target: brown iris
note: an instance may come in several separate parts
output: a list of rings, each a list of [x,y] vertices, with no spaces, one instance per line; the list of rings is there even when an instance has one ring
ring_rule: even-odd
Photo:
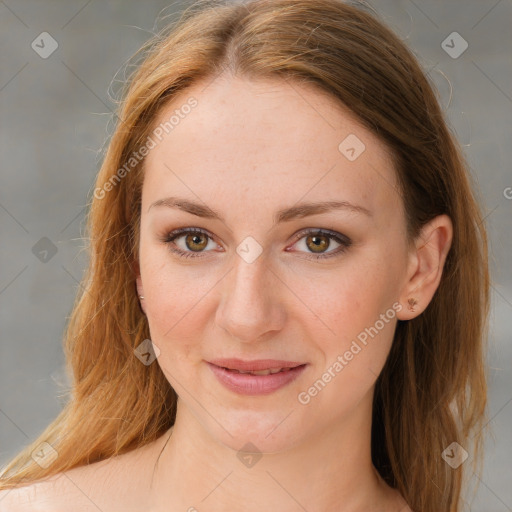
[[[208,236],[202,233],[192,233],[186,235],[185,239],[186,247],[193,251],[199,252],[207,246],[208,242]]]
[[[306,241],[306,246],[314,252],[321,252],[329,247],[329,237],[322,235],[314,234],[316,235],[311,235],[307,236]],[[311,246],[309,245],[312,241]]]

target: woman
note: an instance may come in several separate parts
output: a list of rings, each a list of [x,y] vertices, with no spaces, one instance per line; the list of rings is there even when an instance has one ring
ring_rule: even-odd
[[[130,80],[110,145],[96,183],[89,216],[90,265],[68,328],[66,350],[73,377],[71,400],[55,421],[3,470],[0,510],[70,510],[266,510],[435,512],[461,510],[463,471],[478,458],[486,401],[483,347],[488,305],[487,239],[460,149],[447,128],[434,93],[410,50],[373,15],[335,0],[253,0],[243,4],[226,1],[195,4],[172,29],[151,42],[143,62]]]

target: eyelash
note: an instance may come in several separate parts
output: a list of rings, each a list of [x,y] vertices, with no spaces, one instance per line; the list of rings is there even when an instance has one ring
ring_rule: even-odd
[[[303,238],[309,235],[317,235],[326,236],[342,245],[334,251],[316,255],[312,253],[306,258],[311,259],[327,259],[339,255],[344,252],[352,245],[352,241],[346,236],[336,232],[323,229],[306,229],[296,234],[294,244]],[[170,245],[179,237],[189,233],[196,234],[203,234],[214,241],[213,237],[207,231],[200,228],[181,228],[166,234],[162,241],[169,246],[169,250],[174,253],[183,258],[189,258],[202,257],[203,253],[209,251],[196,252],[190,251],[184,251]]]

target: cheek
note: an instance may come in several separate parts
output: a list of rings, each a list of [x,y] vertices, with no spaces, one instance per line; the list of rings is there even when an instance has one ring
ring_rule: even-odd
[[[338,414],[356,404],[371,388],[381,371],[391,347],[396,323],[396,305],[399,262],[392,262],[393,258],[398,256],[390,253],[386,256],[377,249],[373,254],[350,259],[338,270],[327,273],[322,277],[301,280],[303,296],[310,296],[310,308],[318,314],[318,319],[312,316],[308,328],[309,336],[321,354],[316,361],[315,370],[309,383],[312,395],[304,388],[306,401],[308,397],[319,405],[338,404],[331,413]]]
[[[332,340],[324,347],[329,350],[342,348],[346,342],[356,338],[358,334],[374,324],[384,314],[391,308],[397,297],[396,276],[380,257],[361,257],[348,258],[339,268],[325,269],[321,272],[312,270],[310,274],[303,272],[300,280],[295,277],[295,286],[301,299],[313,314],[308,316],[311,330],[316,325],[317,331],[327,334],[326,339]]]
[[[178,362],[189,358],[203,336],[204,327],[211,314],[207,309],[208,305],[208,295],[214,287],[217,281],[215,272],[204,270],[200,273],[199,266],[180,267],[171,263],[167,250],[153,250],[146,258],[141,257],[141,275],[144,286],[145,310],[149,326],[151,338],[161,351],[160,361],[173,361]]]
[[[371,389],[384,365],[392,343],[396,322],[394,291],[390,277],[383,270],[381,266],[365,265],[358,264],[337,277],[335,273],[329,277],[329,288],[330,292],[319,296],[314,308],[318,310],[323,322],[330,327],[319,334],[312,320],[309,326],[309,335],[321,354],[316,358],[313,370],[302,388],[298,397],[299,403],[310,408],[312,417],[322,414],[327,420],[336,421],[339,417],[350,413]]]

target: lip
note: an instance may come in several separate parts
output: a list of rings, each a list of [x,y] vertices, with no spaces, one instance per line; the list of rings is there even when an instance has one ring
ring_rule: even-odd
[[[222,365],[218,365],[219,359],[216,363],[206,362],[219,382],[232,392],[243,395],[249,395],[253,396],[270,394],[287,385],[300,376],[308,364],[287,361],[265,360],[252,361],[230,360],[222,360]],[[290,367],[290,370],[267,375],[261,375],[243,374],[228,370],[229,365],[238,365],[237,369],[244,371],[255,371],[273,368],[283,368]],[[229,361],[227,367],[225,362]]]

